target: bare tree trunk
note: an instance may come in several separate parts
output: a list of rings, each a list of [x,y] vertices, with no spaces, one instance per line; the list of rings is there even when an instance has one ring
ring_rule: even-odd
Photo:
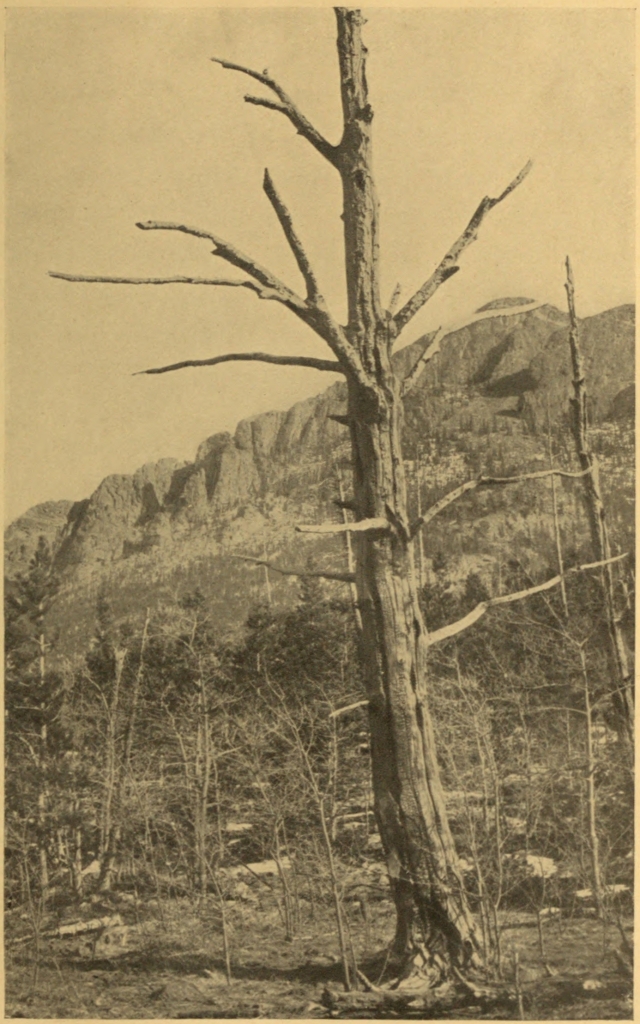
[[[82,830],[79,826],[74,829],[73,837],[74,841],[72,863],[71,868],[73,892],[76,896],[81,897],[83,892],[82,857]]]
[[[362,632],[362,623],[357,598],[357,591],[355,582],[350,582],[349,584],[354,615],[358,632]],[[339,497],[341,505],[343,521],[346,526],[348,519],[347,510],[345,506],[345,498],[342,477],[339,467],[336,462],[335,469],[338,485]],[[350,532],[345,532],[345,548],[347,560],[347,566],[349,574],[355,576],[353,552]]]
[[[578,336],[578,323],[575,309],[574,286],[571,264],[568,256],[566,260],[567,281],[565,287],[567,294],[570,319],[569,341],[572,361],[574,397],[571,401],[572,426],[580,468],[586,471],[583,481],[584,493],[595,558],[599,561],[611,558],[611,548],[600,484],[598,460],[590,448],[588,434],[587,397],[585,378]],[[626,646],[616,606],[614,570],[612,563],[602,566],[601,575],[604,610],[607,624],[615,679],[612,695],[612,701],[619,723],[619,733],[633,746],[634,713],[633,680]]]
[[[212,868],[211,872],[214,888],[218,899],[221,921],[222,942],[227,984],[231,985],[233,980],[232,973],[230,939],[226,904],[223,890],[220,884],[220,878],[216,867]],[[221,797],[217,757],[214,755],[212,762],[212,772],[214,792],[216,803],[216,828],[218,843],[217,859],[219,865],[224,859],[225,847],[223,833],[221,807]]]
[[[360,11],[338,8],[338,44],[344,124],[339,163],[343,187],[343,211],[349,317],[347,336],[359,353],[367,381],[348,376],[348,420],[351,433],[356,520],[389,521],[390,529],[357,534],[356,586],[363,625],[362,648],[369,708],[375,811],[396,905],[397,923],[394,950],[399,957],[413,959],[422,951],[421,970],[432,984],[449,974],[453,967],[461,969],[482,963],[481,946],[467,900],[446,810],[428,703],[426,654],[427,638],[418,599],[407,516],[405,475],[401,443],[403,420],[401,385],[391,367],[389,322],[380,305],[378,271],[378,202],[372,175],[371,128],[372,112],[368,99]]]
[[[551,475],[552,503],[552,507],[558,572],[562,578],[560,586],[564,615],[567,621],[569,616],[566,588],[564,577],[564,569],[559,521],[557,495],[557,483],[555,475]],[[553,455],[550,414],[549,402],[547,398],[547,428],[548,446],[549,468],[553,470]]]
[[[40,705],[43,716],[39,737],[39,762],[40,782],[38,796],[38,851],[41,897],[43,908],[46,904],[48,892],[49,880],[48,859],[46,837],[46,822],[47,800],[46,782],[48,753],[48,735],[47,724],[44,717],[46,707],[45,698],[46,666],[46,637],[42,627],[38,636],[38,650],[39,682],[42,699]],[[39,606],[39,621],[42,626],[44,619],[44,607],[42,602]]]
[[[179,231],[213,243],[215,254],[248,276],[240,281],[186,277],[130,278],[52,273],[59,280],[128,284],[201,284],[245,287],[264,299],[281,303],[327,343],[335,359],[261,353],[228,353],[204,360],[188,360],[144,372],[157,373],[240,360],[302,366],[347,377],[348,415],[337,418],[351,430],[355,523],[327,524],[319,531],[355,533],[355,577],[370,720],[374,805],[397,907],[396,953],[417,963],[418,953],[427,986],[455,976],[468,984],[461,972],[470,967],[486,967],[470,910],[447,817],[427,697],[426,656],[429,642],[420,610],[413,563],[413,529],[409,527],[402,447],[403,397],[440,344],[440,331],[429,341],[410,373],[401,381],[390,365],[393,341],[445,281],[458,271],[458,258],[475,239],[486,214],[513,192],[529,173],[529,162],[498,197],[484,196],[466,227],[429,277],[397,313],[383,309],[380,302],[378,204],[373,177],[371,124],[373,117],[365,75],[366,50],[360,33],[364,20],[358,9],[336,8],[338,56],[343,114],[342,139],[334,146],[317,130],[272,75],[214,57],[217,64],[258,81],[278,99],[247,95],[246,102],[283,114],[299,133],[340,175],[343,195],[343,219],[348,310],[348,325],[340,325],[329,310],[290,213],[266,170],[263,185],[306,285],[304,298],[265,267],[209,231],[172,222],[150,221],[138,223],[139,229]],[[492,603],[483,602],[473,614],[437,636],[441,640],[474,622]],[[352,575],[330,573],[326,577],[352,583]],[[316,533],[318,528],[306,526],[299,529]]]
[[[131,762],[135,733],[135,729],[141,684],[144,671],[144,660],[148,636],[148,629],[150,621],[150,612],[147,607],[143,628],[138,667],[134,681],[129,715],[126,732],[123,763],[125,784],[130,774]]]
[[[326,818],[324,803],[324,797],[318,790],[313,782],[320,819],[323,839],[327,856],[330,878],[332,896],[336,920],[343,972],[345,991],[350,991],[351,984],[348,953],[344,922],[344,914],[333,852],[333,847],[329,828]]]
[[[202,896],[206,896],[208,885],[207,839],[209,791],[211,780],[212,754],[209,716],[206,701],[205,683],[201,676],[200,685],[196,746],[196,757],[194,771],[196,783],[194,824],[195,836],[196,870],[199,888]]]
[[[120,706],[120,693],[122,677],[127,650],[119,649],[115,652],[115,674],[112,698],[108,710],[107,735],[107,762],[101,842],[101,870],[98,887],[100,891],[109,891],[111,886],[117,849],[117,838],[113,812],[117,812],[117,799],[120,771],[121,767],[118,763],[117,723]]]
[[[122,654],[122,663],[117,659],[116,670],[118,674],[114,694],[113,722],[110,726],[109,734],[111,773],[111,795],[109,799],[109,812],[111,819],[116,819],[109,826],[107,843],[103,859],[100,887],[101,891],[109,891],[112,884],[117,855],[121,844],[122,828],[121,814],[124,796],[130,781],[130,771],[140,690],[144,669],[144,658],[148,634],[150,614],[147,608],[142,636],[139,661],[134,681],[128,719],[126,727],[122,763],[118,762],[115,728],[115,721],[118,711],[120,681],[126,652]]]
[[[266,563],[267,559],[267,552],[266,531],[263,525],[263,553],[265,561],[264,570],[265,587],[267,598],[267,603],[271,608],[272,604],[272,595],[269,577],[269,570]]]
[[[279,835],[280,829],[280,822],[276,819],[274,827],[273,859],[275,860],[283,894],[283,911],[285,934],[285,941],[292,942],[295,935],[295,917],[292,897],[282,858],[282,854]]]
[[[585,731],[587,760],[586,769],[587,791],[587,804],[593,887],[594,900],[598,917],[603,917],[603,894],[597,825],[597,812],[595,778],[595,772],[596,766],[593,745],[593,726],[588,674],[584,649],[580,645],[579,654],[584,687],[585,717]]]
[[[424,587],[427,581],[427,575],[425,563],[425,556],[423,534],[420,529],[417,536],[418,544],[418,584],[420,591]],[[418,460],[417,487],[417,514],[419,519],[422,515],[422,501],[421,488],[420,465]]]

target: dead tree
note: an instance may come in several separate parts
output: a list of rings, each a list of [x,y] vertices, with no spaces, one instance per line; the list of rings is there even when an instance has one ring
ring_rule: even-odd
[[[556,584],[560,577],[524,592],[484,603],[463,620],[428,636],[419,604],[413,561],[413,543],[416,533],[440,508],[410,524],[402,449],[403,398],[440,346],[442,331],[428,338],[423,352],[404,380],[394,369],[391,350],[402,332],[443,283],[459,271],[458,260],[474,240],[485,217],[520,185],[531,168],[528,163],[497,197],[482,199],[468,224],[421,287],[394,313],[396,294],[389,310],[381,302],[379,272],[379,208],[372,167],[372,113],[365,70],[367,51],[362,40],[363,17],[357,9],[336,8],[337,42],[343,122],[340,140],[332,145],[309,121],[269,71],[259,71],[214,58],[224,68],[241,73],[266,88],[268,96],[246,95],[245,101],[282,114],[339,175],[343,197],[343,220],[348,322],[341,326],[331,313],[292,218],[268,171],[264,174],[264,189],[282,228],[305,285],[304,298],[258,262],[208,230],[155,220],[137,225],[143,230],[179,231],[213,244],[213,254],[244,273],[245,278],[132,278],[53,274],[65,280],[125,284],[184,284],[247,288],[263,298],[281,303],[321,337],[331,350],[333,359],[231,353],[204,360],[188,360],[143,372],[157,373],[236,360],[249,360],[306,367],[342,374],[347,382],[347,409],[338,419],[350,432],[353,477],[353,522],[298,527],[305,533],[352,533],[356,574],[315,573],[355,584],[362,625],[362,656],[367,689],[375,810],[397,912],[394,952],[407,973],[420,969],[426,989],[454,979],[468,986],[470,976],[486,967],[476,924],[469,907],[445,805],[428,700],[427,653],[430,644],[467,628],[495,604],[519,599]],[[296,570],[272,566],[284,574]],[[474,480],[464,491],[480,485]]]
[[[571,354],[574,396],[571,400],[571,425],[579,462],[583,472],[583,492],[590,530],[594,557],[599,560],[610,560],[611,548],[605,509],[601,491],[598,460],[589,443],[586,381],[579,341],[579,330],[575,307],[574,281],[569,256],[566,261],[566,289],[570,321],[569,341]],[[600,570],[604,612],[609,640],[614,683],[611,689],[612,701],[619,727],[618,731],[632,746],[634,729],[634,702],[632,673],[615,597],[615,584],[613,565],[609,562]]]
[[[124,729],[124,748],[122,756],[118,748],[117,733],[118,719],[120,715],[119,698],[126,654],[126,650],[115,650],[115,677],[112,698],[108,713],[106,742],[107,768],[105,787],[105,807],[103,813],[104,838],[101,844],[101,868],[99,884],[100,891],[110,891],[115,873],[117,857],[120,851],[122,836],[125,796],[131,784],[131,764],[140,691],[145,667],[144,662],[150,616],[147,608],[142,634],[138,666],[133,681],[130,704]]]

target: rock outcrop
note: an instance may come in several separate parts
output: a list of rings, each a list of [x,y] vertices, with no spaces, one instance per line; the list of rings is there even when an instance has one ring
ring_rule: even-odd
[[[229,557],[236,551],[261,554],[265,546],[305,561],[310,553],[338,564],[344,555],[337,540],[300,544],[292,529],[294,522],[336,516],[336,466],[342,465],[348,482],[348,438],[346,429],[328,416],[345,411],[346,390],[340,383],[284,412],[270,412],[240,422],[234,434],[217,433],[200,444],[193,463],[167,459],[143,466],[132,475],[109,475],[84,502],[48,502],[31,509],[6,530],[6,571],[10,577],[26,567],[42,533],[56,549],[57,567],[63,578],[69,608],[93,596],[101,580],[110,580],[123,611],[142,600],[156,600],[206,575],[212,599],[221,607],[221,617],[239,615],[256,595],[246,583],[257,574]],[[546,457],[548,427],[562,439],[571,386],[566,314],[548,305],[530,311],[489,316],[456,331],[443,341],[439,357],[428,364],[407,403],[406,451],[410,472],[417,472],[429,499],[499,459],[521,469]],[[602,431],[621,430],[628,446],[633,413],[634,347],[634,306],[622,306],[581,321],[581,338],[594,427]],[[397,367],[405,373],[422,351],[423,340],[396,353]],[[479,506],[481,520],[488,508]]]

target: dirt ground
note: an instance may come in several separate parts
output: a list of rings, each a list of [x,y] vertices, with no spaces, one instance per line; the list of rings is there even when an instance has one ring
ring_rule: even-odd
[[[199,904],[188,899],[143,900],[115,896],[85,909],[85,917],[119,912],[124,923],[125,944],[93,942],[86,936],[41,939],[39,957],[32,928],[22,912],[8,912],[5,928],[6,1017],[41,1018],[319,1018],[339,1015],[326,1009],[326,990],[343,991],[337,932],[330,905],[302,905],[296,938],[286,942],[280,913],[272,898],[227,904],[233,983],[226,982],[219,913],[214,901]],[[505,980],[513,987],[514,951],[518,952],[523,1014],[514,998],[498,1012],[470,1003],[439,1015],[449,1019],[632,1019],[631,984],[614,952],[622,943],[619,926],[589,918],[551,919],[543,927],[544,960],[535,916],[516,912],[503,918],[503,959]],[[347,909],[353,954],[360,968],[375,983],[380,951],[392,936],[393,910],[387,899],[370,904],[367,921],[357,905]],[[631,919],[624,919],[625,931],[631,939]],[[356,1015],[372,1017],[365,1009]]]

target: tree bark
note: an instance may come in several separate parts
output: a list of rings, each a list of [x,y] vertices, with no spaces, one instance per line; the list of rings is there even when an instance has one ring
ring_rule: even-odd
[[[356,534],[356,583],[363,628],[362,649],[369,708],[375,813],[382,841],[397,912],[394,952],[401,960],[412,960],[421,952],[421,970],[432,985],[456,969],[482,965],[481,946],[467,900],[447,815],[428,703],[426,654],[427,636],[419,604],[407,518],[406,487],[401,443],[403,420],[401,385],[391,366],[389,320],[380,305],[378,269],[378,204],[372,172],[371,108],[369,104],[365,68],[366,51],[361,38],[362,15],[357,10],[337,8],[338,42],[344,126],[338,161],[343,187],[343,210],[349,320],[346,336],[358,352],[367,380],[348,375],[348,419],[351,433],[356,520],[386,520],[389,529]]]

